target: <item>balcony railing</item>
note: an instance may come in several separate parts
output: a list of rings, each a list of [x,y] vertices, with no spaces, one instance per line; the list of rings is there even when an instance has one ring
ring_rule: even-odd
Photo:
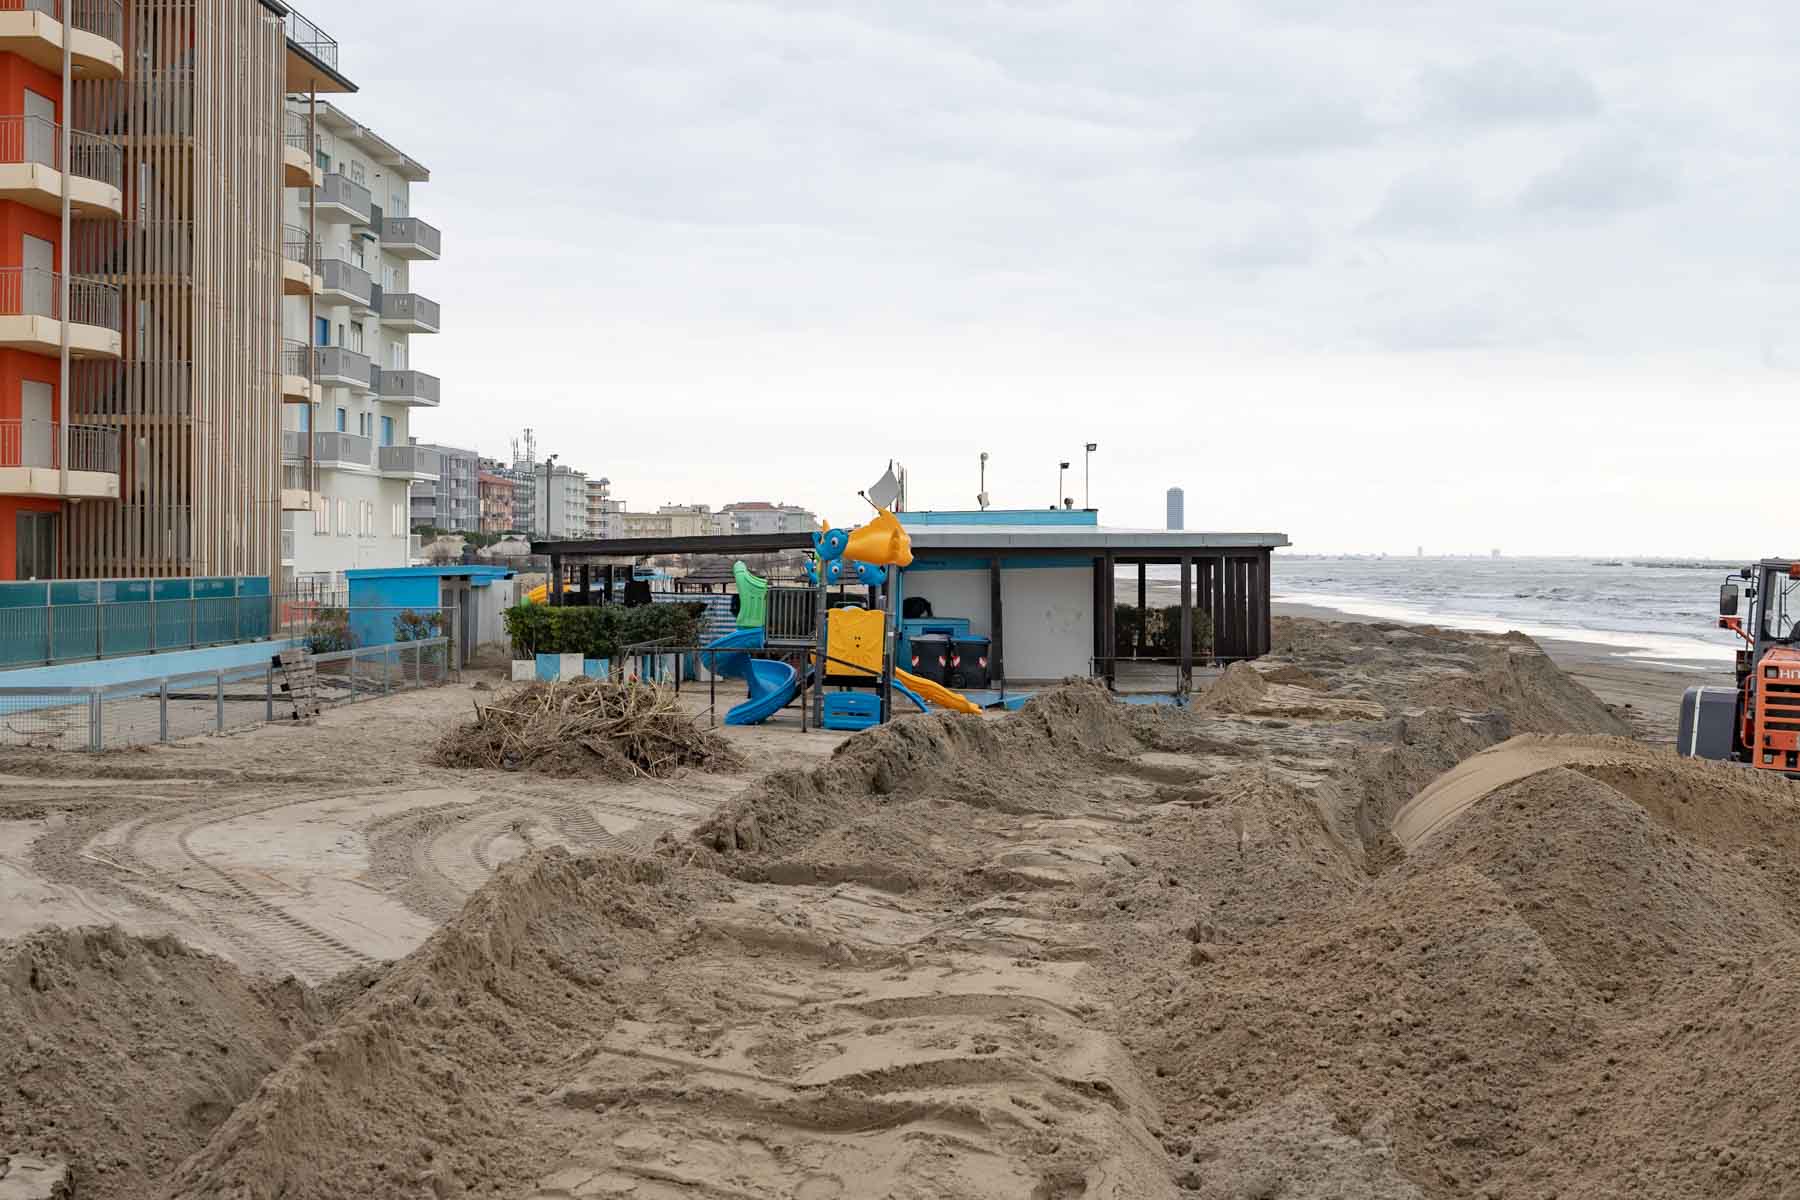
[[[334,71],[338,70],[338,43],[299,12],[289,9],[286,16],[285,28],[286,38],[289,43],[308,54]]]
[[[310,380],[313,375],[313,347],[295,340],[289,340],[284,342],[281,352],[281,374],[296,376]]]
[[[37,268],[9,267],[0,269],[0,316],[38,316],[61,320],[61,274]],[[77,277],[70,280],[70,315],[73,323],[103,327],[117,332],[120,328],[119,288],[94,280]]]
[[[61,126],[46,117],[10,114],[0,116],[0,163],[35,163],[60,171],[62,167]],[[78,130],[71,132],[71,161],[74,174],[116,187],[122,184],[122,153],[120,148],[96,134]],[[0,0],[0,11],[4,10],[5,0]]]
[[[319,261],[321,286],[324,291],[338,293],[352,297],[354,303],[367,307],[371,297],[372,279],[367,271],[341,259],[325,258]]]
[[[73,0],[68,6],[70,13],[70,20],[75,28],[98,35],[116,44],[122,44],[123,20],[123,0]],[[28,11],[42,13],[59,22],[65,21],[65,0],[0,0],[0,11]]]
[[[437,475],[439,471],[439,457],[435,452],[411,445],[403,446],[383,446],[379,448],[379,468],[383,473]]]
[[[62,463],[59,456],[61,429],[57,423],[45,420],[0,420],[0,468],[18,468],[22,467],[58,469]],[[72,424],[67,427],[69,446],[69,469],[117,474],[119,470],[118,431],[114,427]]]
[[[440,308],[437,302],[412,293],[390,293],[385,294],[382,301],[381,316],[384,321],[426,327],[435,330],[441,328]]]
[[[438,377],[410,369],[383,369],[380,376],[378,392],[383,399],[409,401],[434,406],[440,404],[441,382]]]
[[[305,115],[288,110],[285,114],[285,140],[288,146],[310,153],[311,138],[308,129],[308,122]]]
[[[331,173],[323,176],[323,183],[315,191],[316,203],[337,205],[354,213],[359,223],[368,223],[373,199],[369,190],[341,173]]]
[[[399,254],[413,248],[432,258],[440,257],[441,250],[441,230],[417,218],[407,217],[386,217],[381,225],[380,238],[385,247]]]
[[[286,259],[304,264],[311,270],[315,265],[312,239],[307,230],[295,226],[285,225],[283,231],[283,254]]]
[[[313,348],[316,372],[315,379],[341,381],[351,386],[365,387],[370,377],[371,363],[366,355],[343,347],[318,346]]]
[[[340,463],[366,467],[373,465],[373,445],[370,438],[360,435],[334,431],[315,433],[315,457],[320,463],[327,464]]]

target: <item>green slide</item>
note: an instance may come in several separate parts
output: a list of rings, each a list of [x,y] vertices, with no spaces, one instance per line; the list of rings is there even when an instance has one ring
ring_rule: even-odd
[[[733,569],[738,593],[740,598],[736,624],[738,629],[761,629],[766,625],[768,581],[754,575],[742,561],[736,561]]]

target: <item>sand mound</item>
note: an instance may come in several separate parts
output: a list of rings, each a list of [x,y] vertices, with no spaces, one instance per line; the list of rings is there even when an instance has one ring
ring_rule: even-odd
[[[196,1149],[289,1053],[326,1024],[332,1005],[292,981],[277,984],[242,975],[230,964],[166,938],[144,940],[109,928],[38,933],[0,946],[0,1119],[0,1149],[69,1161],[82,1197],[138,1200]]]
[[[775,855],[801,846],[830,827],[848,822],[861,810],[899,798],[939,795],[956,803],[1014,813],[1038,812],[1056,804],[1055,793],[1084,764],[1118,758],[1140,748],[1128,714],[1099,684],[1070,683],[1034,697],[1018,711],[996,719],[947,712],[908,716],[847,738],[824,765],[805,770],[782,771],[764,778],[694,831],[693,842],[723,854],[748,853]]]
[[[169,1194],[188,1200],[294,1200],[341,1196],[513,1194],[544,1169],[559,1147],[544,1143],[542,1129],[523,1120],[516,1103],[520,1090],[603,1034],[617,1013],[621,971],[637,972],[657,954],[657,930],[684,910],[690,894],[681,879],[657,861],[610,856],[574,857],[556,848],[507,865],[427,944],[395,965],[326,1032],[277,1070],[177,1175]]]
[[[433,749],[431,761],[452,768],[528,769],[555,776],[665,777],[686,769],[720,770],[744,766],[744,757],[715,732],[704,727],[679,707],[672,693],[650,685],[585,679],[564,682],[532,684],[510,692],[486,707],[477,706],[477,719],[445,734]]]

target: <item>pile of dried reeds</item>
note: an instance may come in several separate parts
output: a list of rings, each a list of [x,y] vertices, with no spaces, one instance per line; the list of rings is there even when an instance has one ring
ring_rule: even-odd
[[[583,679],[565,682],[532,684],[501,696],[493,704],[476,706],[477,720],[445,735],[434,749],[432,760],[442,766],[533,770],[556,775],[667,776],[683,768],[724,769],[741,766],[745,760],[729,743],[679,708],[671,691],[647,684]]]

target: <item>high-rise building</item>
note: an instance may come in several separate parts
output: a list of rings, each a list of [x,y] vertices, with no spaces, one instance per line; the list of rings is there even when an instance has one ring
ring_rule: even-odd
[[[447,469],[454,480],[441,489],[449,511],[431,513],[441,527],[472,532],[479,523],[475,453],[457,450],[448,468],[434,449],[411,438],[410,415],[440,403],[440,380],[412,365],[413,337],[441,329],[439,304],[415,290],[414,265],[440,258],[441,233],[413,214],[413,187],[431,177],[423,166],[332,103],[290,96],[283,115],[289,139],[307,148],[317,185],[288,189],[282,231],[285,301],[282,326],[284,398],[282,491],[284,564],[295,578],[336,575],[349,568],[406,565],[414,516],[408,490],[418,486],[437,497]]]
[[[811,512],[799,506],[758,501],[742,501],[724,506],[720,514],[725,526],[722,532],[738,535],[804,532],[810,532],[818,527],[816,516]]]
[[[283,373],[280,351],[283,186],[312,187],[313,163],[286,135],[283,96],[354,91],[339,69],[337,43],[276,0],[28,0],[0,5],[0,88],[11,87],[0,121],[17,134],[0,139],[0,390],[0,576],[274,575],[278,561]]]
[[[1170,487],[1166,494],[1166,530],[1179,531],[1184,529],[1184,490],[1180,487]]]
[[[488,534],[503,534],[518,528],[514,516],[514,481],[499,472],[499,463],[484,459],[480,464],[478,487],[481,518],[481,532]]]
[[[435,481],[414,482],[411,487],[410,525],[415,529],[431,528],[460,533],[477,532],[481,527],[481,512],[478,487],[480,457],[475,451],[435,444],[420,444],[419,448],[436,456],[439,472]]]
[[[612,498],[610,491],[611,482],[609,478],[602,477],[588,479],[588,499],[587,538],[609,538],[618,536],[619,516],[625,509],[624,501]]]

